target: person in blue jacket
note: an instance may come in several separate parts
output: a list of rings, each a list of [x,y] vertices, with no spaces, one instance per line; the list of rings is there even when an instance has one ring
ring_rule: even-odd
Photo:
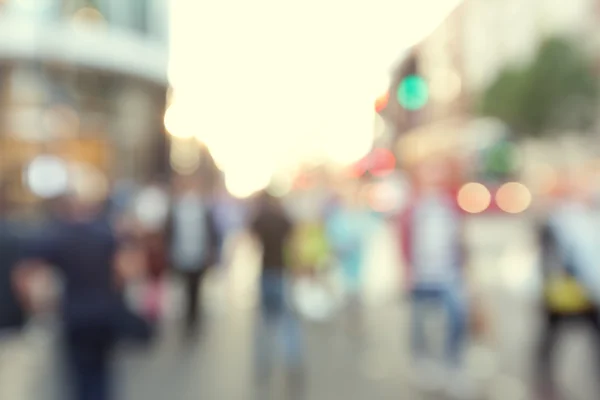
[[[360,337],[362,319],[360,311],[361,293],[370,229],[371,214],[361,202],[360,193],[356,188],[344,197],[339,199],[338,205],[330,210],[326,223],[327,235],[333,258],[340,269],[345,296],[349,307],[350,317],[350,330]]]

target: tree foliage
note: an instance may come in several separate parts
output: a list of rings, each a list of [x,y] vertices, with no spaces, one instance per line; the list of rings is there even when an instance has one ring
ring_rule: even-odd
[[[532,62],[522,68],[505,68],[485,91],[481,100],[480,111],[483,115],[496,117],[504,121],[517,133],[523,135],[540,136],[550,133],[571,130],[583,131],[589,129],[595,121],[596,108],[598,100],[598,83],[591,67],[591,63],[577,46],[567,40],[559,38],[550,38],[543,43]]]

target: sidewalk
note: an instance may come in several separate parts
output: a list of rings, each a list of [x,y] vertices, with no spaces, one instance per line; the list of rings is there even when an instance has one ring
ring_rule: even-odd
[[[158,346],[148,352],[125,352],[120,358],[119,366],[126,400],[181,400],[252,399],[254,384],[251,373],[254,318],[252,297],[256,291],[255,283],[257,259],[249,244],[245,242],[230,270],[215,271],[208,279],[206,289],[208,322],[206,335],[200,342],[189,345],[182,341],[176,311],[180,306],[181,290],[176,279],[169,283],[169,318],[164,321],[165,334]],[[364,340],[359,343],[349,336],[338,320],[323,324],[304,323],[310,369],[309,400],[362,400],[369,398],[377,400],[420,399],[409,391],[406,377],[410,362],[408,350],[408,308],[398,299],[399,262],[390,228],[383,225],[373,236],[365,285],[367,304]],[[528,390],[538,329],[534,288],[524,270],[531,269],[533,250],[527,240],[526,228],[518,224],[495,227],[483,224],[476,227],[488,233],[487,243],[472,243],[477,282],[490,315],[493,334],[488,343],[471,343],[469,371],[474,375],[488,379],[487,399],[529,400]],[[31,400],[65,400],[46,396],[58,384],[52,341],[39,338],[0,344],[0,399]],[[594,380],[589,348],[582,331],[569,334],[560,356],[563,360],[559,374],[572,394],[569,400],[598,400],[591,385]],[[493,249],[490,243],[502,241],[516,244]]]

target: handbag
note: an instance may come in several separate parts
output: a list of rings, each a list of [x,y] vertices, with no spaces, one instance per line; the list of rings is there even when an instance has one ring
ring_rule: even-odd
[[[306,278],[301,278],[294,284],[293,297],[295,306],[300,315],[309,320],[314,321],[324,321],[329,319],[335,310],[335,300],[333,296],[327,289],[322,282],[316,279]]]

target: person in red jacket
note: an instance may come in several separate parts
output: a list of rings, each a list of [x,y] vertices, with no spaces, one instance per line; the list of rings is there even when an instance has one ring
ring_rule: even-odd
[[[465,344],[468,331],[467,310],[465,299],[465,277],[463,273],[464,257],[462,238],[463,215],[457,203],[456,186],[453,181],[451,160],[437,157],[428,159],[418,165],[414,173],[413,196],[399,217],[398,224],[404,261],[406,268],[406,283],[412,310],[411,332],[412,338],[411,344],[418,382],[426,388],[438,388],[442,385],[451,393],[463,398],[469,385],[465,377],[462,365]],[[425,322],[431,315],[439,315],[445,313],[447,323],[445,333],[444,357],[442,363],[432,361],[436,358],[433,353],[425,331]]]

